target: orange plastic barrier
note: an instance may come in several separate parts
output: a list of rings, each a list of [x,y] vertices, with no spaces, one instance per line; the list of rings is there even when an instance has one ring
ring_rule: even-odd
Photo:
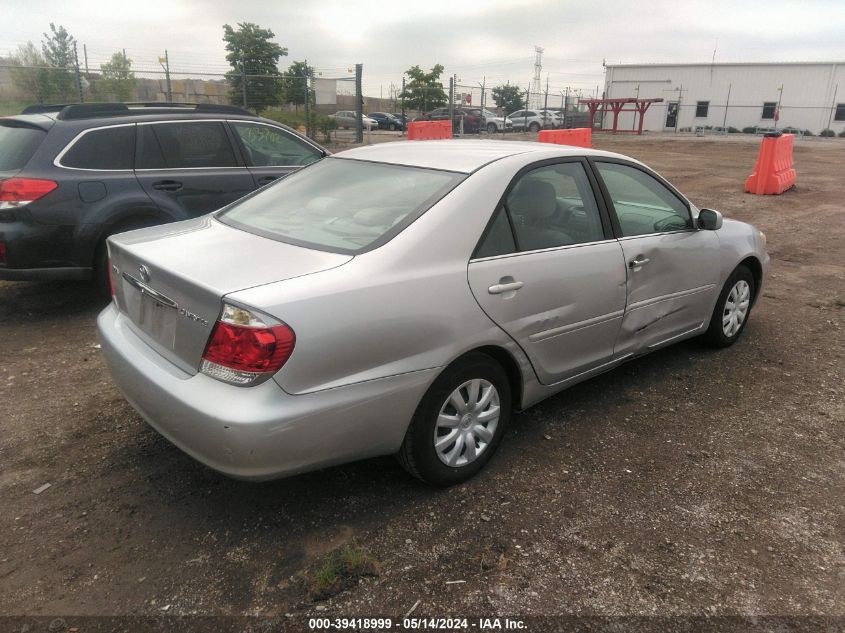
[[[538,138],[539,142],[558,144],[582,147],[591,148],[591,128],[574,128],[572,129],[546,130],[540,130]]]
[[[408,124],[407,129],[407,136],[408,140],[424,140],[451,139],[453,135],[452,130],[452,125],[450,121],[415,121]]]
[[[793,146],[794,134],[784,134],[777,137],[763,137],[761,145],[759,155],[752,174],[747,179],[745,185],[745,192],[760,195],[780,194],[794,186],[797,175],[793,165]]]

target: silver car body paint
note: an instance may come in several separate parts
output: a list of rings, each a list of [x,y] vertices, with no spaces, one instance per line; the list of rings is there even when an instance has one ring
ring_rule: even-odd
[[[522,385],[513,398],[522,409],[639,354],[704,331],[726,278],[741,261],[754,256],[764,271],[769,260],[756,228],[727,219],[718,231],[686,230],[477,259],[472,254],[496,207],[517,172],[539,161],[585,156],[634,160],[607,152],[533,143],[460,140],[388,143],[348,150],[326,160],[362,160],[451,170],[469,174],[465,180],[390,241],[355,257],[294,246],[224,225],[213,216],[121,234],[108,240],[113,264],[121,274],[115,302],[99,316],[99,330],[115,382],[130,402],[155,429],[197,459],[235,478],[264,479],[397,451],[424,392],[444,368],[467,352],[487,347],[510,359]],[[201,355],[224,298],[288,325],[297,333],[291,358],[271,380],[252,388],[227,385],[198,372]],[[152,287],[198,318],[154,314],[141,324],[136,287],[121,277],[147,266]],[[524,283],[518,291],[492,294],[487,289],[509,277]],[[626,263],[641,255],[652,262],[634,271]],[[255,195],[274,195],[272,186]]]

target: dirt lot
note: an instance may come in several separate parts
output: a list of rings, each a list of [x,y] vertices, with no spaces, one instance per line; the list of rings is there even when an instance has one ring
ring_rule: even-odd
[[[845,615],[845,375],[845,182],[845,141],[805,140],[796,145],[798,188],[779,197],[743,195],[742,184],[754,162],[758,139],[599,138],[595,145],[638,157],[659,170],[698,203],[753,223],[767,233],[773,267],[741,343],[718,353],[690,341],[656,353],[568,391],[516,417],[497,456],[479,477],[455,489],[434,491],[410,479],[390,457],[264,484],[233,482],[192,461],[146,426],[114,389],[98,349],[94,321],[102,302],[83,285],[0,283],[0,614],[52,615],[293,614],[402,616],[419,600],[415,615],[579,614],[584,615],[716,614]],[[348,544],[365,547],[380,564],[380,576],[366,578],[329,600],[313,603],[306,582],[326,552]],[[47,482],[52,486],[37,496],[32,491]]]

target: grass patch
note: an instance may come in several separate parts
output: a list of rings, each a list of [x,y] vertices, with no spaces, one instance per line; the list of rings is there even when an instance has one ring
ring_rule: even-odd
[[[380,572],[379,563],[371,555],[361,548],[347,546],[326,555],[320,565],[314,572],[309,585],[309,594],[313,600],[324,600],[337,594],[354,584],[360,577],[369,576],[378,576]]]

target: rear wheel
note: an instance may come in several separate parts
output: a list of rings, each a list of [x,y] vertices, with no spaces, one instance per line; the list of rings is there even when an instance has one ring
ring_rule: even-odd
[[[529,126],[529,131],[533,133],[535,133],[539,132],[540,128],[540,124],[536,122],[532,122]]]
[[[446,487],[465,481],[482,469],[498,447],[511,415],[512,396],[507,376],[501,366],[485,354],[474,353],[468,355],[445,370],[428,390],[418,407],[397,457],[405,469],[414,476],[432,485]]]
[[[744,329],[749,318],[755,291],[755,281],[751,272],[746,266],[742,265],[735,269],[724,285],[714,309],[708,329],[702,338],[708,345],[719,348],[728,347],[738,340]]]
[[[487,132],[490,134],[494,134],[498,132],[497,127],[495,123],[488,123],[487,126]]]

